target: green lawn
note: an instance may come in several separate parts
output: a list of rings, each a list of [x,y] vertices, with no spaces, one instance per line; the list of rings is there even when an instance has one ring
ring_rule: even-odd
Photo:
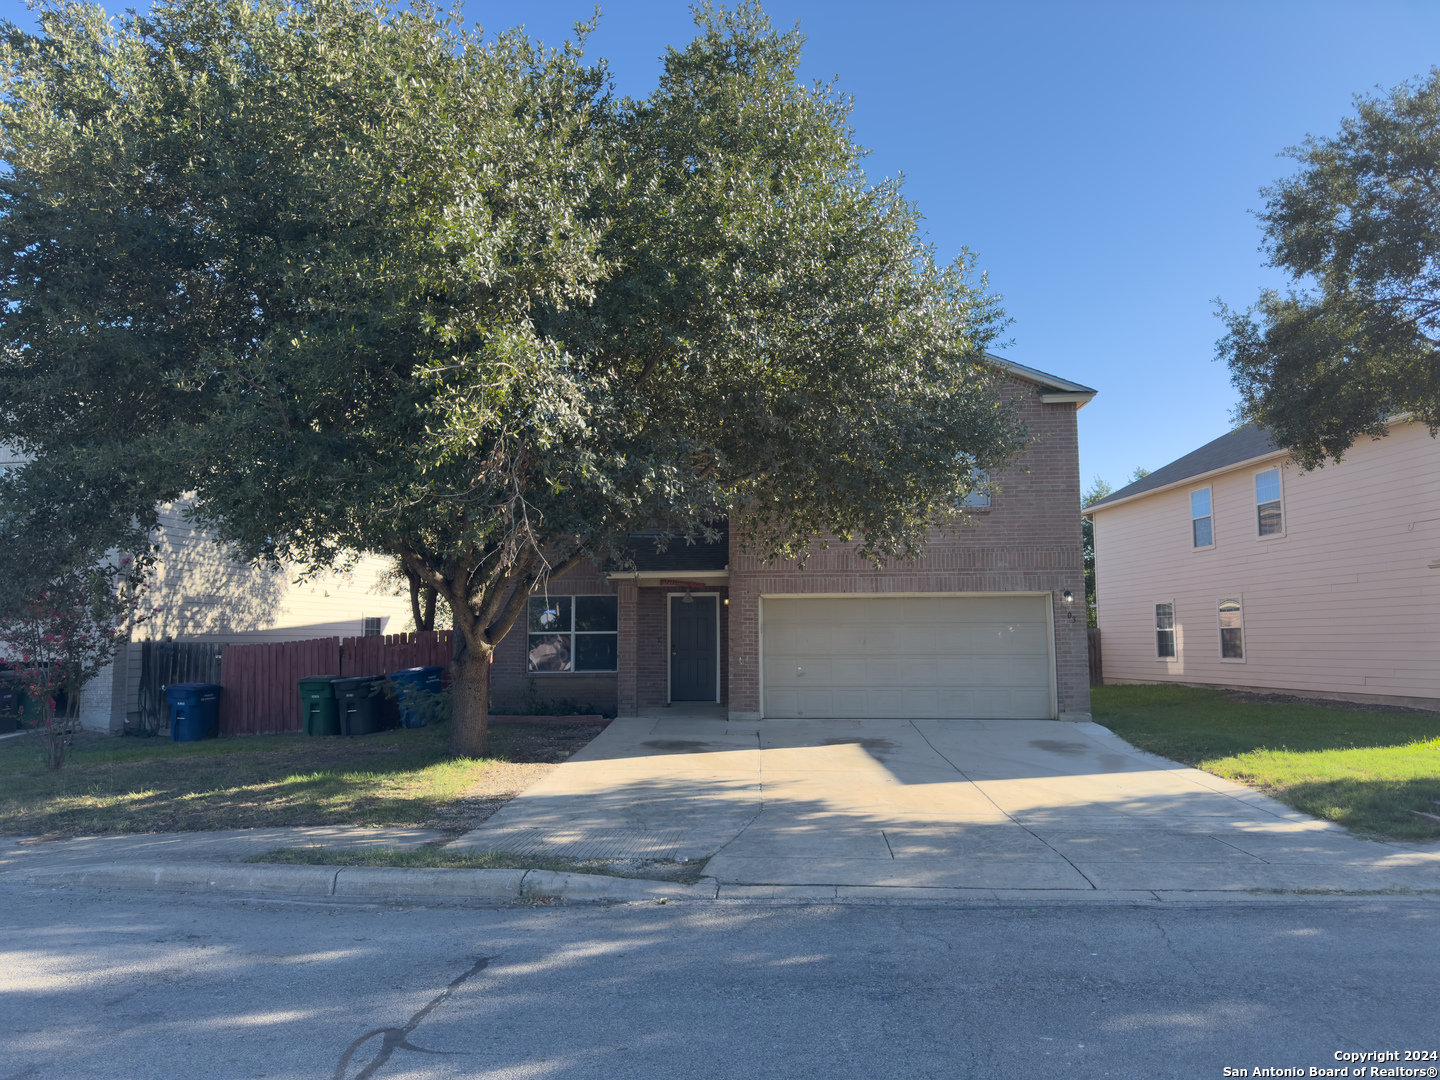
[[[166,740],[80,736],[62,771],[46,771],[38,734],[0,741],[0,833],[60,837],[109,833],[188,831],[296,825],[442,825],[437,812],[463,798],[480,783],[501,780],[512,762],[551,762],[589,741],[601,729],[515,725],[492,725],[491,758],[453,760],[446,754],[447,724],[355,738],[312,738],[299,734],[218,739],[176,744]]]
[[[1368,834],[1404,839],[1440,839],[1440,824],[1415,815],[1412,810],[1440,815],[1440,714],[1402,713],[1300,704],[1233,701],[1225,692],[1164,685],[1092,687],[1092,717],[1141,749],[1253,786],[1299,810]]]

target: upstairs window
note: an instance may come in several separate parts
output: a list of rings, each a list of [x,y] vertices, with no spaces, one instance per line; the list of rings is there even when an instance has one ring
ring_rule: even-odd
[[[614,595],[530,597],[528,613],[528,670],[535,672],[612,672],[618,670],[618,600]]]
[[[1278,467],[1255,474],[1258,537],[1283,535],[1284,527],[1280,471]]]
[[[991,504],[991,499],[989,487],[990,479],[987,470],[975,469],[973,473],[976,488],[965,495],[960,501],[960,506],[968,508],[988,508]]]
[[[1207,487],[1190,492],[1193,547],[1197,549],[1212,547],[1214,542],[1213,531],[1213,520],[1211,502],[1211,489]]]
[[[1158,659],[1175,659],[1177,655],[1177,645],[1173,602],[1155,603],[1156,654]]]
[[[1240,597],[1221,598],[1218,605],[1220,644],[1220,655],[1222,660],[1244,661],[1245,655],[1242,601]]]

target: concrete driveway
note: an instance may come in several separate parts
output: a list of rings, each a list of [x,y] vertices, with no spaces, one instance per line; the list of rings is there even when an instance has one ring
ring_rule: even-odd
[[[456,847],[601,859],[711,857],[706,873],[720,880],[722,896],[999,898],[1041,889],[1062,896],[1321,891],[1440,890],[1440,844],[1373,843],[1293,810],[1248,788],[1137,750],[1098,724],[1045,721],[734,721],[697,711],[694,715],[653,715],[617,720],[585,749],[456,843]]]

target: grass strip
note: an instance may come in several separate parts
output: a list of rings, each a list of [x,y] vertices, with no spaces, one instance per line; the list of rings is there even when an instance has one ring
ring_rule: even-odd
[[[447,751],[448,723],[352,738],[314,738],[299,734],[210,739],[191,743],[81,735],[62,771],[46,770],[38,734],[0,742],[0,832],[58,839],[80,835],[328,825],[408,825],[454,828],[447,816],[482,782],[504,789],[512,772],[522,787],[527,772],[520,765],[558,761],[594,738],[600,729],[493,725],[490,757],[455,760]]]
[[[702,876],[709,857],[688,861],[668,860],[581,860],[559,857],[526,856],[494,851],[455,850],[431,847],[411,849],[314,847],[283,847],[250,857],[245,862],[308,865],[464,869],[515,869],[596,874],[623,878],[663,880],[681,884],[695,884]]]
[[[1440,840],[1440,823],[1421,815],[1440,813],[1440,714],[1424,712],[1385,712],[1352,707],[1238,700],[1222,691],[1168,685],[1092,686],[1092,717],[1141,749],[1256,788],[1298,810],[1344,825],[1364,835],[1405,840]]]

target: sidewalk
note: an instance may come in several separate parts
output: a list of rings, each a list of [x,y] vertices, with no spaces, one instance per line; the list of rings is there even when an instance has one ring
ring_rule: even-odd
[[[100,837],[42,845],[0,838],[0,874],[19,874],[36,885],[174,889],[189,892],[417,901],[499,901],[538,896],[588,900],[715,899],[838,902],[976,902],[1236,900],[1391,892],[1440,898],[1440,845],[1358,840],[1340,827],[1312,819],[1243,786],[1142,753],[1097,724],[1001,721],[729,721],[711,714],[646,716],[615,721],[588,746],[450,848],[600,860],[709,858],[705,879],[693,887],[601,875],[514,870],[435,870],[242,864],[245,857],[283,845],[418,847],[442,836],[422,829],[274,829],[239,832]]]

